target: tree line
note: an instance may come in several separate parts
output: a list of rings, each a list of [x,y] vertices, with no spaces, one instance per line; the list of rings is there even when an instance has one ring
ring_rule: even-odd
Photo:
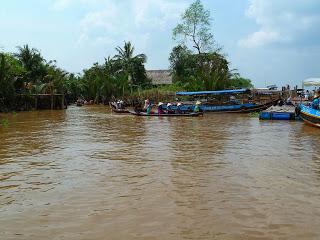
[[[143,54],[134,55],[134,46],[129,42],[125,42],[124,47],[116,47],[117,54],[113,57],[106,58],[103,64],[94,63],[92,67],[84,70],[82,76],[67,72],[56,65],[56,61],[48,61],[44,59],[39,50],[31,48],[27,45],[18,48],[17,53],[0,53],[0,110],[9,110],[15,108],[15,99],[17,95],[58,94],[63,94],[72,102],[80,97],[85,99],[92,100],[96,103],[107,101],[113,96],[117,97],[132,93],[137,87],[146,88],[151,86],[151,81],[147,78],[144,64],[146,63],[146,56]]]
[[[16,101],[15,100],[18,95],[47,94],[64,94],[69,101],[74,101],[79,97],[99,103],[108,101],[113,97],[118,98],[153,88],[151,81],[147,76],[145,66],[147,59],[145,54],[135,54],[133,44],[129,41],[124,43],[123,47],[116,47],[116,55],[112,57],[107,57],[103,64],[94,63],[89,69],[85,69],[81,75],[70,73],[57,66],[57,61],[49,61],[44,58],[39,50],[25,45],[17,48],[17,53],[0,52],[0,111],[15,109]],[[173,48],[169,58],[171,72],[173,81],[174,89],[190,91],[205,90],[215,90],[246,87],[252,87],[251,81],[242,77],[228,66],[230,65],[222,51],[217,45],[211,32],[211,21],[210,12],[204,8],[200,0],[196,0],[185,11],[182,15],[181,21],[173,30],[173,37],[179,44]],[[161,91],[161,87],[157,89]]]

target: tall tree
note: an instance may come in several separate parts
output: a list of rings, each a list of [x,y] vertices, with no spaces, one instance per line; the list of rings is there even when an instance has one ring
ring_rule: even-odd
[[[25,75],[24,73],[25,81],[28,83],[35,83],[41,81],[46,74],[46,70],[45,61],[38,50],[34,48],[30,48],[27,44],[22,47],[18,47],[18,51],[15,55],[21,62],[26,71]]]
[[[0,53],[0,112],[2,111],[6,111],[14,105],[15,93],[15,89],[14,84],[16,81],[17,77],[18,76],[14,74],[20,74],[20,69],[18,65],[18,63],[14,58],[14,57],[8,54]]]
[[[175,40],[182,39],[183,44],[191,43],[198,53],[199,54],[212,49],[214,44],[214,39],[213,35],[210,31],[211,25],[210,11],[205,9],[200,0],[196,0],[195,2],[191,4],[189,8],[186,10],[182,16],[182,22],[177,25],[173,30],[173,37]]]
[[[146,62],[147,58],[145,54],[142,54],[134,55],[134,47],[131,43],[129,40],[129,42],[125,42],[125,44],[123,48],[119,47],[119,45],[116,49],[117,53],[114,58],[118,65],[120,70],[124,72],[128,75],[128,79],[131,85],[141,85],[147,80],[144,65]]]

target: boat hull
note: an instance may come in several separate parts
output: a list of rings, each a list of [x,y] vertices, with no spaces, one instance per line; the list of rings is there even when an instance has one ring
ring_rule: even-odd
[[[303,105],[299,105],[299,114],[302,120],[308,124],[316,127],[320,128],[320,110],[317,110],[312,108],[308,106]]]
[[[196,117],[201,116],[204,114],[201,112],[197,113],[191,112],[193,113],[177,114],[162,114],[152,113],[148,114],[145,112],[140,112],[130,111],[129,110],[130,114],[138,116],[146,116],[163,117]]]
[[[125,109],[118,109],[112,108],[112,112],[120,114],[129,114],[130,113],[129,110]]]
[[[253,103],[240,104],[230,105],[215,105],[203,104],[199,106],[201,110],[202,111],[208,113],[244,113],[259,112],[265,110],[274,104],[276,102],[268,102],[270,103],[258,105]],[[182,111],[192,111],[194,107],[194,105],[183,105],[180,107]]]

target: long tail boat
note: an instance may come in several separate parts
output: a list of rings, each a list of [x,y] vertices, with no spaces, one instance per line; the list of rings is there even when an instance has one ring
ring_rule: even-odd
[[[320,110],[314,109],[310,106],[305,106],[307,105],[300,104],[298,107],[298,112],[302,120],[308,124],[316,127],[320,127]]]
[[[120,109],[112,108],[112,112],[120,114],[128,114],[129,112],[129,110],[127,109]]]
[[[245,95],[250,95],[251,91],[248,89],[237,89],[235,90],[208,91],[192,92],[177,92],[175,95],[185,97],[192,97],[195,99],[201,100],[200,108],[203,112],[224,113],[245,113],[256,112],[264,110],[268,108],[274,104],[278,101],[278,99],[274,100],[271,98],[269,102],[263,103],[258,103],[252,100],[249,100],[249,97],[239,100],[234,96]],[[194,104],[185,104],[180,107],[183,111],[187,109],[191,110],[194,108]],[[226,100],[226,98],[227,97],[230,99]]]
[[[201,116],[204,114],[201,112],[196,112],[198,113],[193,112],[187,113],[173,113],[169,114],[165,113],[160,114],[152,112],[153,113],[148,114],[145,112],[128,111],[130,112],[130,114],[138,116],[147,116],[164,117],[196,117]]]

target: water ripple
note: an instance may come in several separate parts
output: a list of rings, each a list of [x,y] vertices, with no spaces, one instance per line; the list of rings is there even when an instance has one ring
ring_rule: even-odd
[[[200,118],[163,118],[151,117],[145,118],[112,114],[106,108],[107,107],[72,107],[65,111],[49,111],[20,113],[9,119],[9,126],[0,130],[0,233],[3,239],[103,239],[107,236],[112,239],[318,239],[320,235],[319,227],[320,221],[320,172],[319,135],[317,130],[299,122],[262,122],[246,115],[210,114]]]

